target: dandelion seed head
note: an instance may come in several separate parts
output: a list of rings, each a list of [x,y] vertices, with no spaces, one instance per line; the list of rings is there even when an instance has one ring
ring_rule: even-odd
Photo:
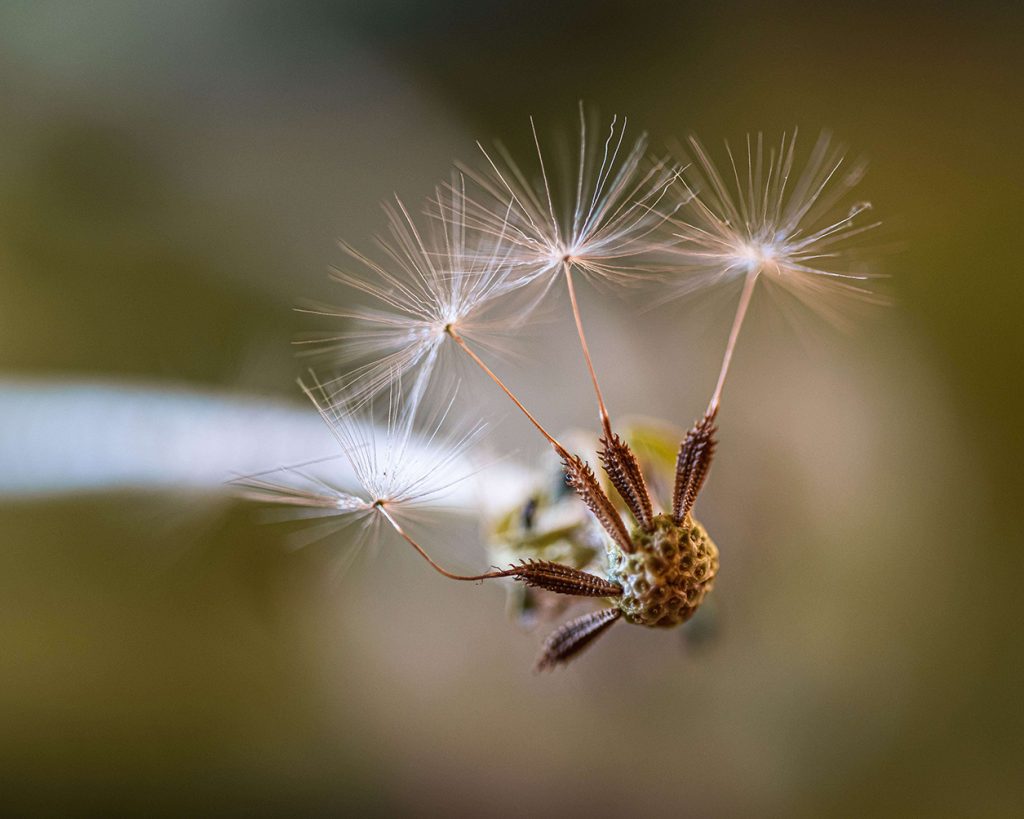
[[[481,423],[459,432],[447,432],[447,421],[454,397],[441,409],[424,413],[420,398],[408,399],[397,380],[384,401],[375,403],[357,395],[332,393],[318,382],[302,386],[338,443],[340,452],[332,458],[237,478],[233,483],[243,496],[290,507],[299,517],[334,516],[363,524],[364,530],[372,526],[384,510],[393,517],[416,516],[439,506],[457,485],[473,474],[466,455],[484,431]],[[339,469],[339,458],[346,469]]]
[[[734,252],[742,267],[748,272],[776,264],[777,247],[772,243],[742,243],[737,246]]]
[[[483,425],[479,423],[460,433],[446,433],[445,424],[455,398],[454,392],[447,403],[427,413],[422,394],[409,397],[402,392],[400,380],[395,379],[384,401],[368,402],[357,396],[330,394],[319,382],[304,388],[339,443],[361,489],[362,500],[371,507],[387,506],[390,511],[400,511],[437,502],[451,488],[470,474],[463,460],[468,450],[482,434]],[[386,404],[383,412],[379,411],[380,403]]]
[[[691,137],[688,153],[694,157],[684,173],[686,193],[692,198],[672,220],[678,242],[669,251],[674,264],[670,279],[673,296],[746,276],[759,277],[784,289],[809,306],[834,319],[841,317],[834,300],[836,296],[874,303],[883,300],[866,286],[874,276],[857,266],[856,239],[879,225],[859,218],[872,208],[865,200],[846,205],[850,191],[863,179],[866,165],[858,162],[849,167],[842,148],[833,145],[828,133],[821,134],[802,168],[797,166],[796,136],[783,135],[778,145],[767,145],[762,135],[747,138],[745,156],[725,144],[729,163],[720,170],[702,143]]]
[[[510,248],[492,237],[482,236],[466,227],[464,183],[458,176],[447,189],[445,209],[433,208],[419,225],[400,200],[386,207],[388,235],[377,239],[380,258],[374,258],[343,243],[344,251],[364,268],[363,274],[335,269],[333,278],[371,298],[373,305],[345,310],[322,308],[307,312],[352,320],[354,328],[313,339],[314,352],[327,353],[335,363],[346,364],[364,360],[343,379],[344,385],[369,399],[403,377],[414,393],[425,390],[436,369],[442,366],[447,336],[453,331],[487,346],[500,346],[501,338],[517,328],[531,312],[533,305],[521,301],[508,310],[500,297],[525,284],[509,260]]]
[[[532,117],[530,121],[536,157],[532,170],[525,170],[500,143],[491,150],[478,143],[484,158],[481,170],[463,169],[475,185],[474,194],[465,200],[467,223],[484,235],[509,246],[509,261],[514,262],[525,279],[539,278],[559,270],[565,262],[595,277],[621,281],[644,269],[644,256],[664,239],[658,234],[668,215],[661,210],[669,187],[675,181],[677,170],[672,164],[648,158],[646,136],[642,134],[630,144],[626,139],[628,120],[613,116],[604,135],[595,138],[581,104],[580,111],[580,133],[575,174],[565,185],[556,185]]]

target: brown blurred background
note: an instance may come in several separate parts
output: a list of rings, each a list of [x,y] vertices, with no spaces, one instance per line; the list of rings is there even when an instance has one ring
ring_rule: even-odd
[[[547,129],[572,128],[578,98],[648,128],[655,146],[693,131],[712,144],[750,132],[829,128],[871,162],[862,192],[885,222],[877,255],[897,304],[847,337],[812,323],[793,329],[760,302],[740,346],[721,421],[722,451],[698,511],[723,552],[711,640],[621,627],[566,672],[536,677],[528,671],[541,635],[521,633],[506,617],[501,588],[447,585],[391,540],[337,581],[331,573],[346,536],[306,550],[287,549],[287,530],[207,493],[134,489],[0,500],[0,801],[19,814],[373,815],[1018,816],[1024,812],[1024,679],[1021,436],[1024,291],[1017,222],[1022,180],[1021,13],[1009,4],[806,4],[538,2],[39,2],[0,5],[0,367],[7,386],[100,382],[298,402],[293,338],[311,323],[290,309],[300,297],[344,300],[325,275],[339,235],[364,246],[383,221],[376,203],[395,192],[417,202],[479,138],[529,150],[528,114]],[[728,325],[728,304],[711,299],[639,316],[602,293],[584,293],[594,350],[614,410],[688,424],[706,402]],[[541,328],[547,364],[506,366],[510,379],[553,427],[590,426],[594,410],[569,327]],[[542,450],[527,427],[506,412],[491,441],[529,464]],[[110,419],[84,421],[68,401],[65,432],[96,451]],[[472,533],[444,524],[436,537],[458,541],[465,566],[487,560]],[[494,400],[486,385],[472,378],[472,394]]]

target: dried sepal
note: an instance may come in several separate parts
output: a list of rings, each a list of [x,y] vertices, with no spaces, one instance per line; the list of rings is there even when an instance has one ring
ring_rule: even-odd
[[[603,436],[600,440],[602,447],[599,456],[606,473],[639,525],[646,531],[650,531],[652,525],[653,509],[650,495],[636,456],[625,442],[616,433]]]
[[[623,613],[617,608],[609,608],[583,615],[572,620],[560,627],[547,638],[535,667],[537,671],[549,670],[559,664],[565,663],[581,652],[621,617]]]
[[[621,595],[623,590],[619,584],[563,564],[539,560],[524,560],[520,566],[513,567],[508,572],[528,586],[562,594],[595,597],[613,597]]]
[[[563,457],[563,467],[568,485],[575,490],[613,541],[625,552],[630,553],[634,551],[634,546],[621,517],[599,483],[590,466],[578,456],[566,454]]]
[[[715,436],[717,429],[714,423],[715,412],[707,414],[690,429],[681,445],[677,460],[675,485],[673,496],[673,519],[679,525],[690,512],[703,485],[712,461],[717,443]]]

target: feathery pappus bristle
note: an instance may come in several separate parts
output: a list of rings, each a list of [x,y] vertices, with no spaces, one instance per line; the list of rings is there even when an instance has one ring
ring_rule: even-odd
[[[383,402],[329,392],[318,380],[302,386],[338,443],[340,452],[336,457],[239,477],[231,481],[241,496],[299,510],[299,517],[333,515],[371,523],[384,511],[397,520],[420,513],[425,509],[438,507],[454,487],[476,472],[468,465],[466,455],[485,429],[479,423],[459,433],[446,432],[447,420],[454,397],[438,411],[422,412],[421,400],[405,397],[397,378]],[[341,458],[347,466],[344,485],[332,479],[325,467]],[[384,411],[376,411],[375,404],[386,403]]]
[[[400,200],[385,206],[388,222],[388,236],[376,238],[381,258],[376,259],[343,242],[340,247],[366,270],[361,274],[334,268],[333,279],[371,298],[375,305],[343,309],[319,306],[303,312],[353,321],[355,327],[303,340],[313,353],[327,356],[336,363],[364,362],[335,383],[363,397],[372,397],[402,377],[414,395],[426,389],[443,359],[449,334],[453,331],[485,348],[502,349],[502,342],[528,318],[538,301],[534,292],[512,300],[500,298],[527,284],[510,260],[511,248],[497,236],[485,236],[467,228],[464,182],[458,175],[446,189],[446,208],[435,206],[419,225]]]
[[[724,172],[718,168],[703,144],[693,136],[681,151],[688,164],[683,174],[685,195],[691,200],[671,219],[679,242],[671,248],[670,298],[716,284],[754,276],[770,286],[780,288],[832,321],[843,322],[843,310],[837,301],[885,302],[866,285],[875,276],[856,266],[855,239],[881,224],[863,219],[872,206],[868,202],[851,201],[850,194],[864,176],[864,162],[847,163],[842,147],[834,145],[828,132],[823,132],[800,168],[796,148],[796,135],[783,134],[778,144],[769,146],[761,134],[746,139],[746,152],[738,154],[726,143],[728,163]]]
[[[565,262],[594,277],[621,281],[637,275],[645,268],[645,254],[660,248],[668,235],[660,232],[672,210],[662,211],[670,185],[676,181],[677,167],[670,162],[648,158],[646,135],[642,134],[630,143],[626,141],[627,119],[613,116],[603,138],[591,139],[592,127],[580,104],[580,131],[576,175],[568,185],[556,185],[550,176],[534,121],[530,120],[536,155],[536,172],[526,171],[500,142],[491,150],[478,143],[485,160],[480,170],[462,168],[477,188],[465,201],[467,224],[482,234],[499,239],[509,247],[508,260],[517,264],[527,277],[540,278],[559,272]]]

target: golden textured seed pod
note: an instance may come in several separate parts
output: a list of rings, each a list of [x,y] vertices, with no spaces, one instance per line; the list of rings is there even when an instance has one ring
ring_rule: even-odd
[[[624,553],[614,543],[608,546],[608,580],[620,584],[624,593],[614,601],[629,623],[654,627],[669,627],[681,624],[693,615],[711,589],[719,567],[718,550],[701,525],[689,515],[678,525],[669,515],[659,514],[654,517],[650,532],[638,527],[631,533],[635,549],[634,553]]]

